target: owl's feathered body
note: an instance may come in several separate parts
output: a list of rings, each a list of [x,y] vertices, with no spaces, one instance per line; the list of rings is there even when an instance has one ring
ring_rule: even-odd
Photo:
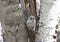
[[[27,21],[27,23],[26,23],[29,30],[31,30],[35,31],[36,25],[36,20],[34,16],[30,16]]]

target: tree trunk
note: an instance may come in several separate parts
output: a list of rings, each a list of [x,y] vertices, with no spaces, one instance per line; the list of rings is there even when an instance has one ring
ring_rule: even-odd
[[[3,28],[3,32],[4,30],[3,34],[3,38],[4,42],[28,42],[28,37],[27,33],[24,22],[25,22],[24,19],[23,12],[22,14],[21,10],[18,5],[18,1],[14,0],[8,0],[8,3],[7,0],[2,0],[4,1],[1,1],[4,9],[3,13],[4,11],[4,15],[3,20],[4,18],[2,26]],[[12,4],[11,5],[11,3],[12,3]]]
[[[59,4],[60,1],[58,0],[41,0],[40,15],[39,26],[38,34],[36,34],[35,42],[56,42],[57,38],[57,31],[59,19],[58,16],[59,18],[60,5],[59,7],[60,2]],[[58,10],[58,8],[59,8],[59,9]]]
[[[30,0],[30,7],[31,15],[35,16],[36,18],[36,13],[35,9],[34,0]]]

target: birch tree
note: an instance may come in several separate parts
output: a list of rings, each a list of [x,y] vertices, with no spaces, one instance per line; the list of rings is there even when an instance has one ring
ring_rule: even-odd
[[[39,27],[38,34],[36,34],[35,42],[56,42],[57,40],[57,32],[56,34],[57,30],[59,21],[59,17],[60,7],[59,3],[60,5],[60,1],[58,0],[41,0],[41,4],[39,5],[41,5],[40,10],[40,14]]]

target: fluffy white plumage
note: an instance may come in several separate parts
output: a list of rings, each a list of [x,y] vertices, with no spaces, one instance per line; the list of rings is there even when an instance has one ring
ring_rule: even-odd
[[[36,20],[34,16],[30,16],[27,21],[27,26],[29,30],[34,30],[35,31],[36,24]]]

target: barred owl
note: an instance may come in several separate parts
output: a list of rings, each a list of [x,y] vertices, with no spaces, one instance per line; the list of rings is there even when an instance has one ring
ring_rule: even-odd
[[[28,19],[26,25],[27,23],[28,30],[32,30],[35,31],[36,23],[35,17],[34,16],[30,16]]]
[[[28,16],[27,22],[26,22],[28,30],[29,40],[30,42],[34,42],[36,40],[34,40],[36,32],[35,34],[36,22],[36,21],[34,16],[30,16],[29,18]]]

